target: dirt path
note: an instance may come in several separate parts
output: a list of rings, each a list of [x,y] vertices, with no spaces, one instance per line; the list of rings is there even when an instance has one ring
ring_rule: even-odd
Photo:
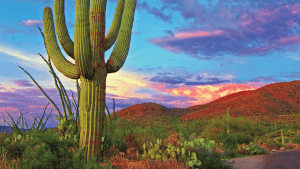
[[[272,152],[271,151],[269,155],[259,155],[250,157],[238,158],[230,159],[234,162],[230,165],[237,169],[288,169],[300,169],[300,150],[287,150],[285,151],[278,151],[274,153]]]

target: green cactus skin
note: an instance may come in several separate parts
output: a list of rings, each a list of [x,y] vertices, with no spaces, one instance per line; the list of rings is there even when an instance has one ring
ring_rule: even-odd
[[[227,110],[227,120],[229,120],[230,116],[229,107]],[[227,134],[230,133],[229,124],[228,122],[227,127]]]
[[[151,141],[149,147],[144,144],[143,143],[144,152],[142,155],[142,159],[147,160],[147,159],[156,160],[160,160],[165,161],[169,159],[173,159],[182,160],[186,161],[186,166],[194,167],[196,166],[200,166],[202,162],[198,159],[197,161],[196,153],[194,152],[188,151],[184,148],[192,148],[205,147],[210,149],[211,148],[215,148],[215,141],[213,140],[206,140],[206,142],[204,138],[196,138],[189,142],[185,141],[182,143],[177,147],[173,146],[171,142],[167,142],[165,146],[162,145],[160,139],[157,139],[157,144],[153,145]],[[177,142],[175,142],[174,145],[177,145]],[[148,147],[148,151],[147,153],[147,149]]]
[[[91,0],[91,5],[89,0],[76,0],[75,28],[74,43],[71,40],[66,27],[64,12],[64,0],[55,0],[54,5],[55,22],[57,35],[59,41],[63,49],[71,58],[75,60],[75,65],[64,58],[58,46],[55,34],[53,20],[52,11],[50,7],[44,8],[43,15],[43,24],[45,36],[45,44],[48,55],[52,60],[57,70],[67,77],[74,79],[80,79],[81,83],[80,102],[79,110],[80,114],[80,134],[79,149],[85,148],[84,157],[84,161],[95,159],[100,162],[100,150],[102,142],[102,133],[104,121],[106,78],[107,74],[117,72],[123,65],[127,56],[130,44],[132,28],[136,3],[136,0],[119,0],[116,9],[111,27],[105,38],[105,13],[107,0]],[[116,44],[110,57],[106,64],[104,58],[104,52],[111,48],[116,40]]]
[[[282,142],[283,146],[285,144],[284,141],[283,129],[281,129]]]

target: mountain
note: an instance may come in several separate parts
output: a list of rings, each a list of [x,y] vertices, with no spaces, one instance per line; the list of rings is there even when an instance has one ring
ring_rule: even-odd
[[[0,124],[0,133],[10,133],[11,132],[13,127],[7,126],[6,125],[4,130],[4,126],[1,126]],[[24,131],[27,131],[28,130],[24,125]],[[22,129],[18,127],[19,131],[22,131]],[[46,127],[45,129],[47,129]]]
[[[189,119],[198,120],[204,118],[204,117],[209,119],[218,116],[222,116],[227,110],[229,108],[232,117],[243,116],[261,116],[273,114],[276,115],[285,115],[300,112],[300,81],[294,81],[290,82],[283,82],[271,84],[262,87],[255,90],[247,91],[243,91],[231,94],[218,99],[209,103],[203,105],[199,105],[191,106],[187,108],[167,108],[161,105],[152,102],[148,103],[137,104],[123,109],[116,112],[117,116],[127,119],[136,118],[140,118],[148,116],[157,117],[167,116],[178,117],[183,120],[191,120]],[[111,118],[113,119],[112,113]]]
[[[0,126],[0,133],[10,133],[11,132],[13,127],[7,126],[6,125],[4,130],[4,126]],[[20,132],[21,131],[23,130],[19,128]],[[27,131],[27,129],[24,129],[24,131]],[[26,128],[26,127],[25,126],[25,128]]]
[[[121,117],[130,121],[133,119],[138,120],[149,117],[164,117],[168,116],[173,117],[177,117],[183,120],[199,120],[204,118],[204,117],[209,119],[217,116],[221,116],[226,113],[228,108],[229,108],[232,117],[243,116],[261,116],[274,114],[275,115],[287,115],[300,112],[300,81],[294,81],[290,82],[283,82],[271,84],[262,87],[255,90],[238,92],[225,96],[206,104],[200,105],[196,105],[185,108],[169,108],[152,102],[133,105],[116,112],[117,117]],[[8,133],[11,132],[12,127],[6,126],[4,132]],[[1,126],[0,125],[0,134],[5,127]],[[111,118],[113,119],[113,114],[111,114]]]
[[[210,118],[221,115],[227,111],[227,108],[229,108],[232,117],[243,116],[262,116],[271,114],[278,115],[286,115],[300,112],[300,81],[294,81],[290,82],[285,82],[270,84],[262,87],[255,90],[249,91],[243,91],[231,94],[227,96],[220,98],[201,107],[198,107],[198,110],[194,112],[180,117],[182,119],[200,119],[201,117],[205,117]],[[192,106],[186,109],[195,108],[195,106]]]
[[[188,110],[184,108],[166,108],[166,107],[155,103],[149,102],[150,103],[135,104],[137,105],[130,106],[121,110],[117,111],[116,114],[118,117],[122,117],[126,119],[131,118],[142,118],[148,116],[155,117],[166,116],[179,117],[195,111],[197,109],[190,109]],[[112,119],[113,119],[113,114],[110,114]]]

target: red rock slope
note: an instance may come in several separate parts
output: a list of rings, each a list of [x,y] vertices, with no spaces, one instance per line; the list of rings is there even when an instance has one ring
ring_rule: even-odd
[[[300,112],[300,81],[294,81],[290,82],[285,82],[270,84],[262,87],[255,90],[237,92],[218,99],[212,102],[202,105],[197,105],[186,108],[167,108],[161,105],[154,103],[145,103],[133,105],[116,112],[116,116],[128,119],[134,117],[140,117],[138,118],[149,116],[155,117],[160,116],[166,116],[179,117],[184,120],[191,119],[202,119],[203,117],[210,118],[222,115],[227,111],[227,108],[230,108],[231,115],[234,117],[241,116],[255,116],[271,114],[281,115],[294,113],[295,112]]]
[[[270,84],[262,87],[255,90],[249,91],[243,91],[231,94],[227,96],[218,99],[212,102],[199,107],[200,106],[191,106],[186,109],[199,109],[195,112],[179,117],[182,119],[199,119],[202,117],[213,117],[221,115],[227,111],[227,108],[230,108],[231,115],[234,117],[241,116],[256,116],[272,114],[279,115],[283,115],[290,114],[296,112],[300,112],[300,81],[294,81],[290,82],[285,82]]]

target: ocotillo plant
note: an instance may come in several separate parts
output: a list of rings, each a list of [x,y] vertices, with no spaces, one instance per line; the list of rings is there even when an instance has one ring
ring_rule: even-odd
[[[64,50],[71,58],[75,60],[75,65],[64,58],[57,43],[54,29],[52,11],[50,7],[45,8],[43,14],[43,26],[44,28],[46,49],[49,56],[52,60],[57,70],[67,77],[74,79],[80,79],[81,83],[81,89],[79,105],[80,119],[80,137],[79,148],[84,149],[84,161],[96,160],[100,162],[100,151],[102,140],[102,134],[104,119],[106,78],[107,74],[117,72],[123,65],[127,56],[130,44],[132,28],[136,3],[136,0],[119,0],[116,9],[111,28],[105,38],[105,18],[106,4],[107,0],[91,0],[91,5],[89,0],[76,0],[75,26],[74,43],[70,38],[65,24],[64,7],[64,0],[55,0],[54,5],[55,22],[57,35],[60,43]],[[104,52],[111,48],[116,40],[116,44],[110,57],[106,63],[104,59]]]

